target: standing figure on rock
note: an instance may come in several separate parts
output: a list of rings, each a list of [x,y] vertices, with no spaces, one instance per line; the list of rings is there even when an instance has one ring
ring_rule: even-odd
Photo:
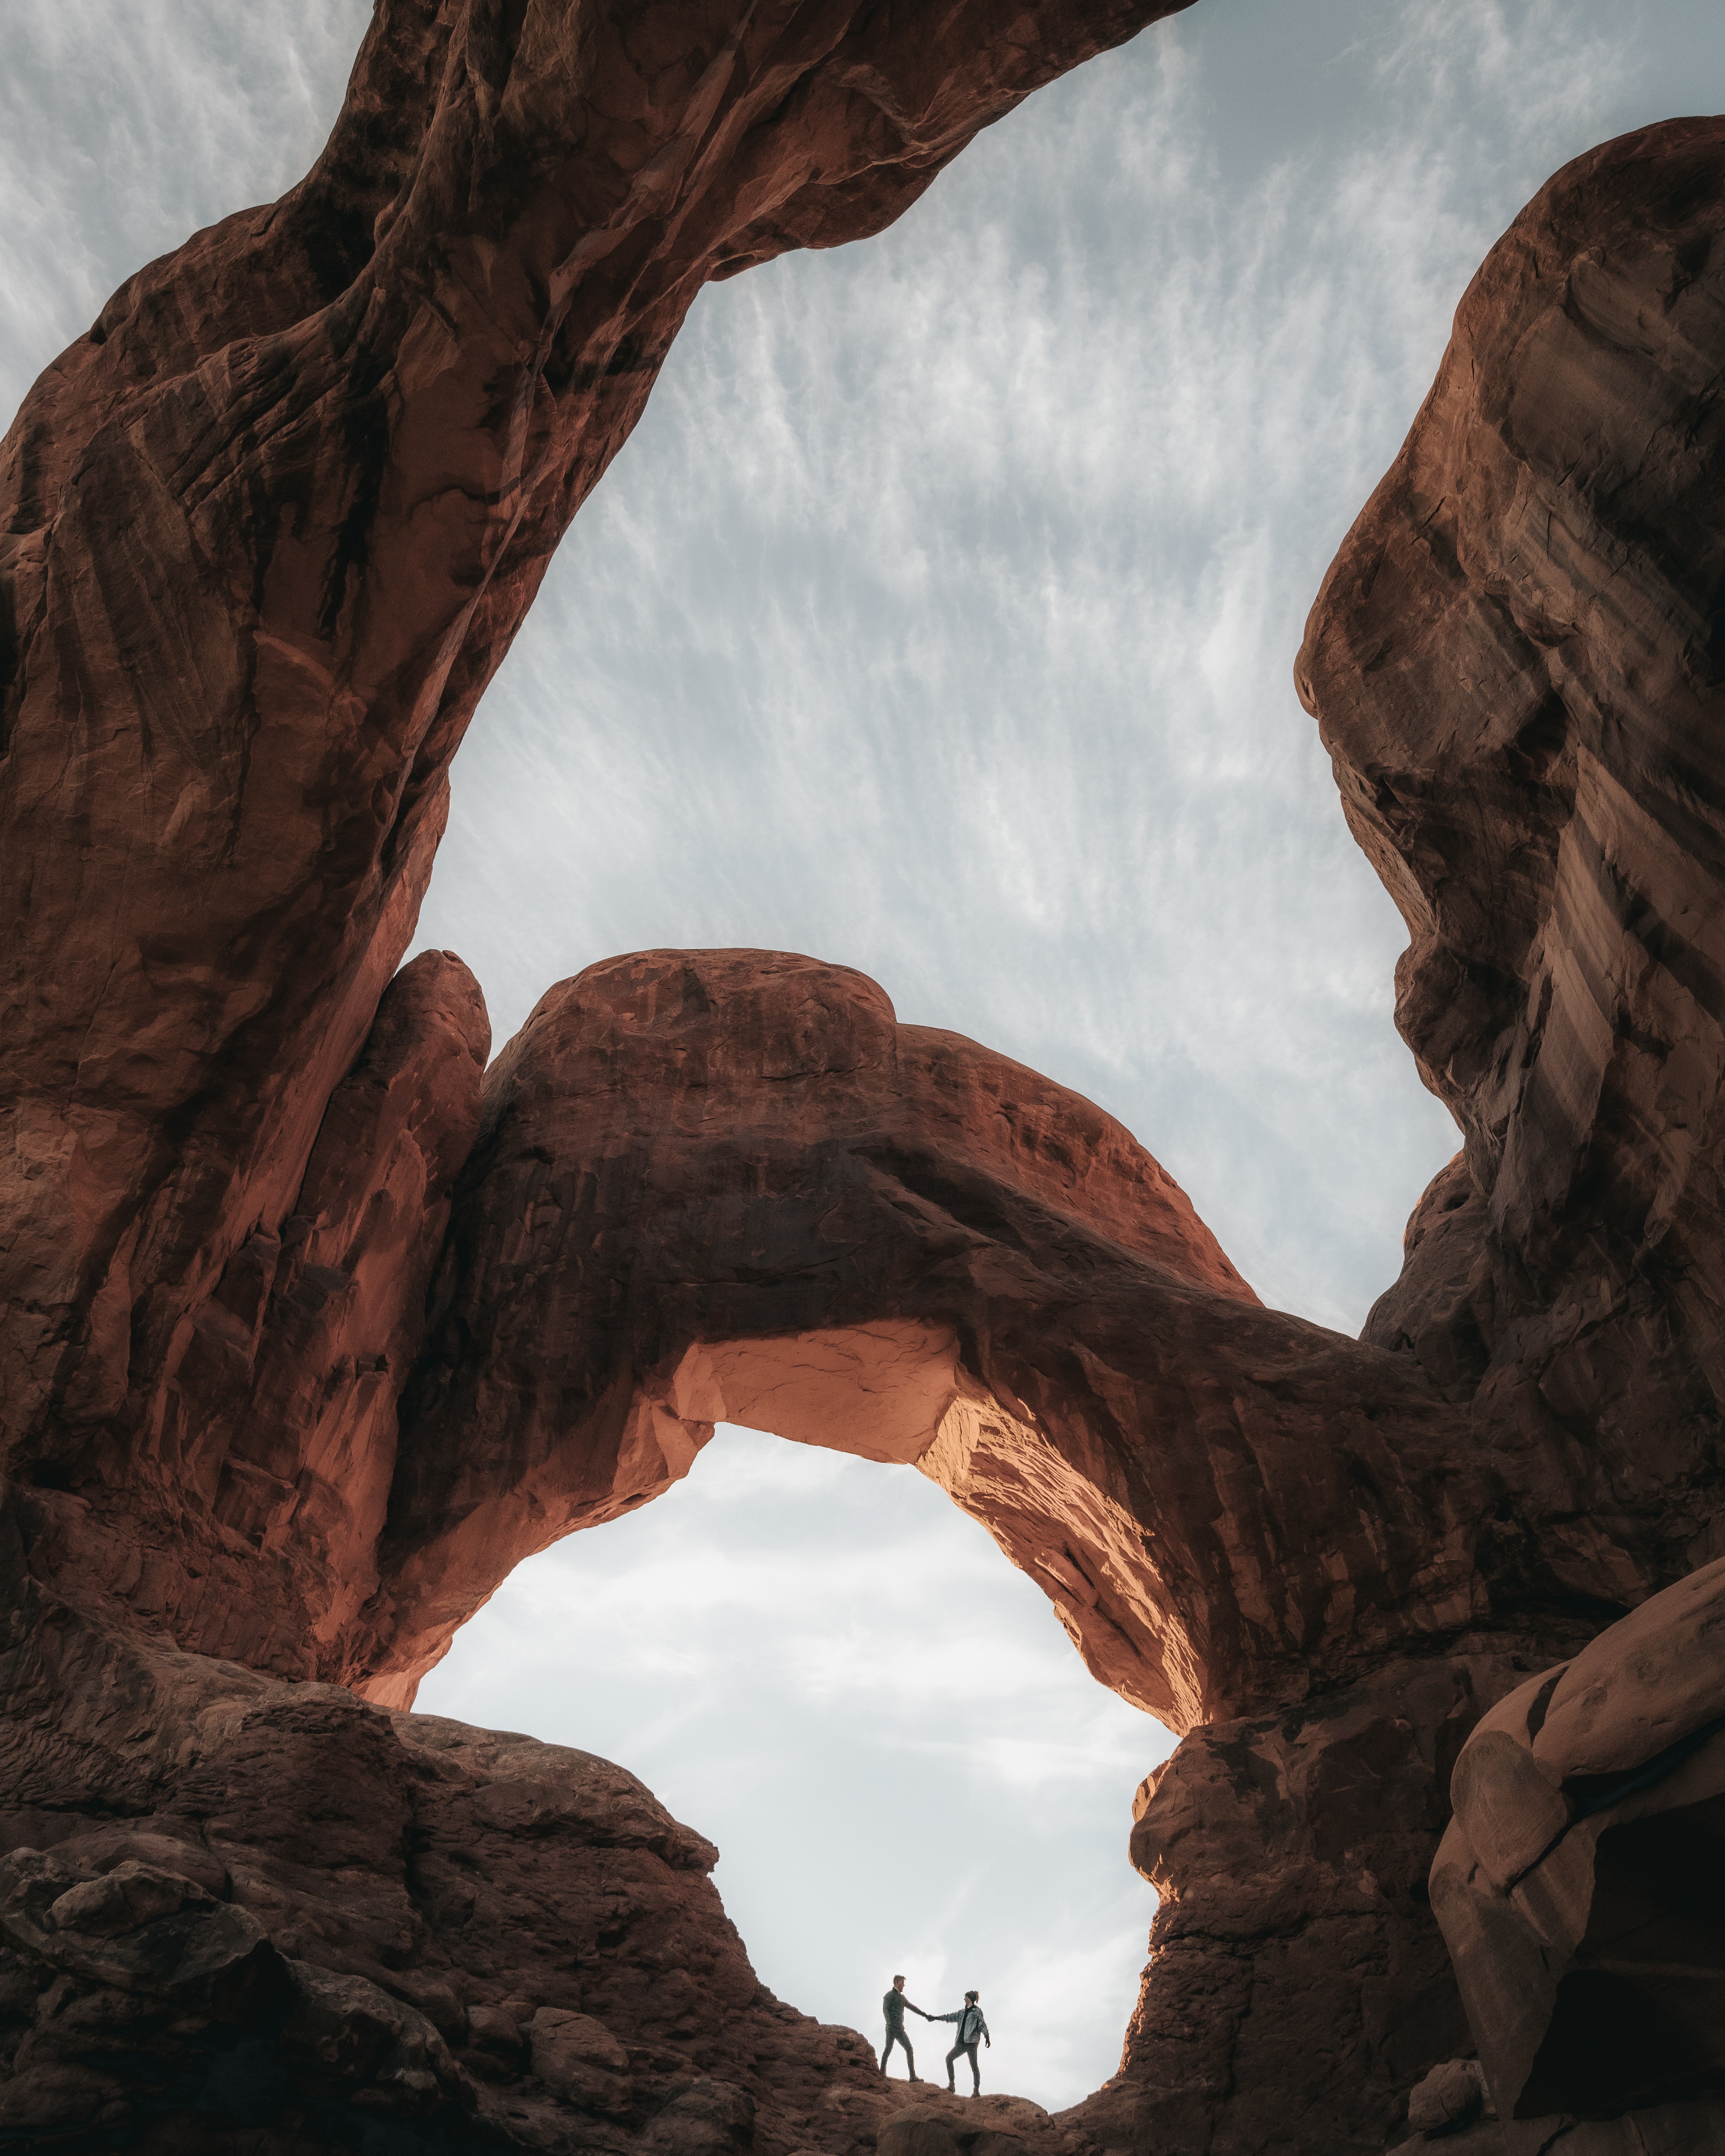
[[[954,2012],[925,2018],[957,2025],[954,2045],[946,2056],[947,2087],[956,2094],[954,2085],[954,2063],[962,2055],[968,2057],[973,2081],[973,2095],[980,2095],[980,2079],[977,2046],[979,2040],[992,2047],[992,2040],[978,2001],[980,1996],[975,1989],[966,1992],[964,2006]]]
[[[884,2073],[895,2043],[903,2046],[908,2063],[908,2078],[914,2082],[919,2079],[915,2071],[913,2050],[905,2032],[904,2015],[906,2006],[927,2020],[934,2018],[905,1998],[903,1989],[906,1979],[903,1974],[894,1975],[891,1987],[882,1999],[887,2039],[880,2061]]]

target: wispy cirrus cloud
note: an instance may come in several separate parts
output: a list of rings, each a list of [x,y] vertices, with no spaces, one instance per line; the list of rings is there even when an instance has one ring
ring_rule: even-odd
[[[88,327],[109,295],[133,270],[234,209],[274,198],[305,172],[326,137],[372,9],[362,0],[7,0],[0,108],[0,199],[7,206],[0,285],[0,404],[7,418],[40,368]]]

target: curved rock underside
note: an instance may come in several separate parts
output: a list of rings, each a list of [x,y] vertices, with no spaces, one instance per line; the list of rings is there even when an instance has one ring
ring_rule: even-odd
[[[1406,1266],[1356,1342],[1263,1307],[1143,1148],[1091,1105],[968,1040],[906,1025],[861,976],[780,953],[647,952],[556,987],[494,1065],[479,989],[450,953],[399,963],[442,824],[448,762],[567,522],[624,436],[699,285],[783,250],[878,230],[972,136],[1041,82],[1170,10],[1152,3],[593,12],[382,5],[325,157],[282,204],[234,217],[133,279],[27,400],[0,471],[0,790],[7,833],[1,1559],[8,1599],[0,1871],[0,2142],[167,2148],[485,2148],[947,2156],[1003,2138],[1058,2153],[1373,2149],[1425,2117],[1513,2150],[1708,2147],[1722,2066],[1697,2035],[1650,2077],[1598,2064],[1661,1979],[1574,1908],[1647,1841],[1648,1928],[1675,1895],[1671,1835],[1704,1851],[1725,1647],[1679,1583],[1722,1542],[1719,878],[1725,124],[1672,122],[1579,160],[1530,204],[1469,290],[1437,387],[1324,585],[1299,663],[1355,829],[1410,921],[1398,1019],[1467,1142],[1410,1222]],[[704,1876],[712,1851],[604,1762],[405,1715],[418,1677],[521,1556],[666,1487],[723,1418],[922,1469],[1041,1584],[1096,1676],[1188,1733],[1139,1797],[1132,1855],[1163,1898],[1120,2076],[1074,2113],[905,2108],[850,2032],[819,2030],[761,1991]],[[1702,1679],[1593,1757],[1553,1733],[1566,1683],[1605,1697],[1676,1638]],[[1468,2124],[1473,2070],[1420,2077],[1471,2047],[1463,1991],[1502,2121]],[[1614,1953],[1615,2020],[1587,1989]]]

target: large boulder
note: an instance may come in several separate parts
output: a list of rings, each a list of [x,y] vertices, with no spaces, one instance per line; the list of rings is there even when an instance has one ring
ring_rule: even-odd
[[[1654,1597],[1568,1661],[1520,1686],[1485,1716],[1463,1749],[1450,1784],[1455,1810],[1432,1871],[1431,1892],[1494,2094],[1505,2122],[1612,2118],[1718,2092],[1711,2130],[1725,2138],[1725,1559]]]
[[[1723,1514],[1715,1435],[1725,1403],[1725,442],[1715,388],[1725,356],[1725,119],[1667,121],[1591,151],[1553,177],[1493,249],[1462,298],[1441,368],[1400,452],[1342,546],[1312,609],[1295,677],[1332,762],[1345,816],[1406,921],[1410,942],[1397,968],[1397,1022],[1426,1081],[1461,1126],[1465,1156],[1437,1177],[1412,1223],[1404,1274],[1374,1309],[1363,1336],[1426,1370],[1449,1399],[1466,1402],[1517,1494],[1546,1516],[1538,1594],[1609,1620],[1712,1554]]]

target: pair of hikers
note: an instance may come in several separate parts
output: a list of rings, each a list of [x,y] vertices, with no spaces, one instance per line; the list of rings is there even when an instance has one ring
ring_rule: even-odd
[[[955,2043],[945,2059],[947,2089],[956,2093],[954,2084],[954,2062],[962,2056],[968,2057],[973,2076],[974,2094],[980,2094],[980,2077],[977,2049],[979,2041],[992,2048],[992,2040],[975,1989],[966,1992],[963,2007],[951,2013],[931,2015],[904,1996],[905,1976],[895,1975],[883,2001],[887,2039],[880,2062],[884,2073],[895,2044],[902,2046],[907,2058],[909,2079],[917,2082],[912,2048],[905,2033],[904,2016],[906,2008],[929,2021],[957,2024]]]

